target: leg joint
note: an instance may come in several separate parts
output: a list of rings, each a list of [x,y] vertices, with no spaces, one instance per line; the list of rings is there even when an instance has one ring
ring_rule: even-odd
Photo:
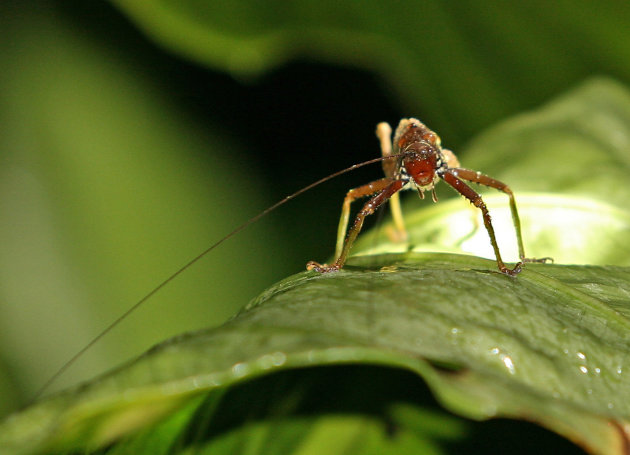
[[[472,202],[474,206],[482,210],[483,211],[487,211],[487,208],[484,202],[480,196],[477,196]]]

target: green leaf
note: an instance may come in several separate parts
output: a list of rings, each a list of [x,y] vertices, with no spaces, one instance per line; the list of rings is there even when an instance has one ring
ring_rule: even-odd
[[[166,424],[184,450],[202,437],[204,445],[233,446],[241,437],[259,438],[256,452],[268,452],[274,440],[267,434],[282,420],[290,448],[316,443],[321,450],[326,440],[316,436],[317,431],[340,433],[330,454],[350,445],[358,453],[363,444],[396,444],[385,439],[387,415],[394,414],[394,399],[378,413],[363,412],[353,419],[334,412],[325,420],[316,404],[329,392],[344,404],[353,399],[351,381],[325,381],[327,371],[298,373],[289,379],[271,374],[287,369],[344,364],[380,365],[410,370],[422,376],[439,401],[450,411],[476,420],[504,416],[535,421],[598,453],[619,453],[626,438],[621,429],[630,415],[627,333],[630,329],[629,268],[530,264],[516,279],[493,271],[493,261],[463,256],[413,253],[355,258],[341,273],[326,275],[304,272],[279,282],[222,327],[185,335],[162,344],[134,362],[90,384],[44,401],[1,426],[0,443],[18,453],[57,451],[105,445],[171,415]],[[252,419],[233,429],[221,411],[223,402],[240,402],[240,410]],[[267,385],[249,390],[250,397],[220,390],[269,374]],[[397,399],[419,412],[412,389],[401,394]],[[352,441],[360,426],[369,440]],[[275,397],[259,416],[257,406]],[[281,400],[266,387],[282,389]],[[456,423],[449,437],[461,436]],[[364,397],[367,409],[376,395]],[[292,420],[309,410],[303,421]],[[297,430],[288,430],[287,418]],[[209,430],[213,437],[199,436]]]
[[[630,265],[630,211],[588,198],[567,196],[551,193],[525,193],[516,194],[521,223],[526,255],[533,258],[552,257],[557,264]],[[364,234],[355,248],[356,253],[363,255],[378,253],[411,251],[420,252],[445,252],[466,253],[493,259],[494,254],[479,211],[459,197],[419,210],[410,210],[417,201],[408,201],[405,219],[409,227],[409,242],[393,242],[388,234],[394,226],[387,225],[382,229]],[[503,259],[514,262],[518,260],[518,249],[507,196],[484,196],[484,200],[489,208]]]
[[[612,80],[604,78],[593,78],[533,112],[517,116],[502,123],[478,136],[466,151],[466,161],[476,168],[509,182],[512,188],[527,191],[568,195],[591,199],[625,209],[630,195],[630,188],[626,184],[630,170],[630,95],[626,87]]]

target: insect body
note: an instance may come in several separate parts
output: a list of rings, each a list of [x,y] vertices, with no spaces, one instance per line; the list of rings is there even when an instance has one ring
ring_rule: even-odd
[[[398,158],[382,161],[385,177],[349,191],[344,200],[338,231],[335,261],[329,265],[310,261],[307,265],[307,269],[324,273],[338,271],[345,263],[349,252],[362,227],[365,217],[374,213],[376,209],[390,199],[395,223],[399,231],[404,232],[398,192],[405,189],[416,189],[422,199],[425,191],[431,191],[433,200],[437,202],[434,186],[439,180],[443,180],[481,210],[485,227],[489,235],[499,270],[506,275],[515,276],[521,271],[523,262],[546,261],[525,258],[518,213],[513,193],[507,185],[479,172],[459,167],[459,162],[452,151],[442,148],[439,136],[415,118],[401,119],[391,142],[391,127],[386,123],[380,123],[377,127],[377,135],[380,141],[383,156],[392,156],[392,152]],[[465,181],[473,182],[497,189],[507,194],[510,201],[510,207],[518,244],[520,260],[513,268],[507,267],[501,257],[489,212],[480,195],[471,188]],[[346,236],[351,203],[359,198],[372,196],[359,212]]]

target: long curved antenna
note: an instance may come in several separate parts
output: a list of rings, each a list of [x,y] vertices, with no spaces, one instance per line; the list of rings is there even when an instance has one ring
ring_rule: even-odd
[[[126,318],[148,300],[182,273],[192,266],[205,256],[224,242],[279,207],[307,191],[338,176],[347,173],[364,166],[385,160],[399,157],[401,154],[397,154],[373,159],[353,165],[347,168],[329,175],[289,195],[243,223],[182,266],[159,284],[121,315],[112,322],[63,365],[41,386],[32,399],[29,404],[31,404],[35,401],[69,368],[91,348],[118,325]]]

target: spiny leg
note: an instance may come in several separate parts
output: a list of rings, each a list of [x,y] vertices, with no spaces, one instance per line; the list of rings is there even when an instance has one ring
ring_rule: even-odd
[[[519,252],[519,256],[521,260],[525,260],[524,248],[522,239],[520,221],[513,193],[509,187],[504,183],[476,171],[460,168],[452,169],[453,174],[462,179],[487,186],[503,192],[508,195],[511,213],[512,218],[516,234]]]
[[[393,236],[397,241],[406,241],[407,235],[401,208],[399,193],[395,193],[391,198],[389,203],[396,232]],[[376,134],[379,140],[381,151],[383,157],[392,155],[392,143],[391,136],[392,130],[389,124],[385,122],[382,122],[377,125]],[[386,177],[393,178],[397,168],[397,160],[390,159],[382,162],[383,169]]]
[[[341,256],[343,249],[346,236],[347,228],[349,221],[351,204],[357,199],[370,196],[386,188],[393,180],[389,178],[384,178],[369,183],[353,189],[349,190],[344,199],[341,215],[338,227],[335,254],[335,261]]]
[[[514,195],[512,191],[507,184],[492,178],[479,172],[467,169],[459,168],[455,168],[451,170],[459,178],[493,188],[503,192],[508,195],[512,219],[516,234],[519,251],[519,256],[522,262],[542,262],[551,261],[552,259],[547,257],[538,259],[530,258],[525,258],[524,248],[522,239],[520,219],[518,213]]]
[[[498,268],[503,273],[512,276],[517,275],[521,270],[522,262],[518,262],[513,269],[509,269],[502,260],[496,239],[489,212],[481,197],[469,186],[455,175],[460,175],[460,169],[448,169],[442,174],[441,178],[450,185],[463,196],[467,198],[473,205],[481,210],[483,216],[484,224],[489,235],[492,246],[495,253]],[[520,225],[518,233],[521,252],[522,254],[522,242],[520,242]],[[477,172],[469,171],[475,174]]]
[[[365,196],[378,192],[378,194],[368,201],[358,213],[352,226],[335,261],[332,265],[320,264],[314,261],[307,262],[307,270],[314,270],[323,273],[339,270],[345,263],[349,252],[361,229],[366,216],[373,214],[375,210],[388,200],[404,186],[404,182],[400,180],[393,180],[385,178],[358,188],[349,192],[344,201],[344,207],[342,211],[342,219],[340,222],[340,229],[342,225],[347,226],[347,221],[349,210],[350,202],[358,197]],[[368,193],[369,189],[375,189],[370,193]],[[346,202],[349,201],[347,204],[348,209],[346,210]],[[344,213],[346,219],[344,222]]]

